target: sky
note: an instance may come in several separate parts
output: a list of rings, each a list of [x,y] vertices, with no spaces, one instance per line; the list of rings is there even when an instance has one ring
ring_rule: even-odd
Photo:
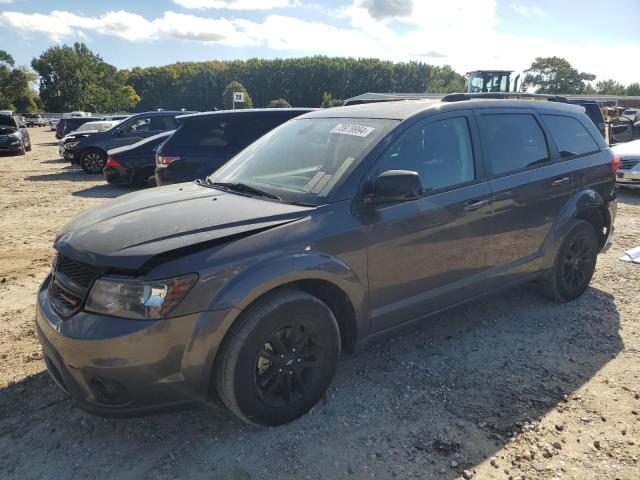
[[[105,2],[92,0],[0,0],[0,49],[8,51],[19,65],[26,65],[49,46],[82,41],[111,64],[119,68],[160,65],[183,61],[260,58],[284,58],[319,54],[333,56],[372,57],[398,61],[419,61],[439,65],[449,64],[461,73],[472,70],[498,68],[522,72],[538,56],[561,56],[580,70],[595,74],[599,80],[612,78],[626,84],[640,81],[640,0],[618,0],[614,3],[595,0],[332,0],[322,2],[316,0],[110,0]]]

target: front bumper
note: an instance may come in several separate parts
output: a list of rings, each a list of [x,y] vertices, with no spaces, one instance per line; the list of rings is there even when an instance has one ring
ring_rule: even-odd
[[[84,411],[103,416],[134,416],[179,408],[199,403],[207,396],[211,364],[209,353],[199,347],[195,349],[192,338],[199,324],[219,325],[228,311],[224,310],[187,315],[159,321],[138,321],[82,312],[64,320],[53,310],[48,297],[49,276],[39,291],[36,312],[37,333],[42,346],[47,369],[56,382]]]

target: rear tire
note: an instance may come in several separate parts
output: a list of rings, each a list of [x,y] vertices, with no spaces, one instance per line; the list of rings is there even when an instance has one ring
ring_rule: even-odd
[[[102,172],[106,164],[106,154],[99,150],[91,149],[93,150],[88,150],[82,153],[80,157],[80,165],[83,171],[88,174],[98,174]]]
[[[293,288],[282,288],[268,294],[249,307],[236,322],[218,355],[214,372],[216,390],[224,403],[237,417],[250,424],[269,426],[281,425],[302,416],[321,399],[332,381],[339,360],[340,350],[340,336],[336,319],[328,306],[314,296]]]
[[[584,220],[574,220],[566,236],[561,245],[555,260],[553,268],[548,272],[542,283],[543,289],[546,296],[553,300],[564,303],[580,297],[588,287],[594,272],[597,260],[598,244],[596,234],[592,225]]]

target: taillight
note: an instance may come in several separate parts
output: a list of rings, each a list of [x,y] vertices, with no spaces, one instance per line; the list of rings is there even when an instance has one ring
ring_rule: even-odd
[[[111,167],[121,167],[122,165],[116,160],[109,156],[107,159],[106,166]]]
[[[612,159],[612,168],[615,174],[617,172],[620,166],[620,158],[619,156],[614,154],[613,158]]]
[[[175,161],[180,160],[180,157],[176,156],[166,156],[156,155],[156,164],[159,165],[168,165],[174,162]]]

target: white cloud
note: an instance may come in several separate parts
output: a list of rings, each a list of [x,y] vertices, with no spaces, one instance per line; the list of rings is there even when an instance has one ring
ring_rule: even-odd
[[[12,4],[14,0],[0,0],[0,4]]]
[[[287,7],[297,4],[288,0],[172,0],[175,4],[188,9],[220,9],[243,10],[268,10]]]
[[[531,7],[525,5],[517,4],[511,4],[511,8],[518,13],[526,17],[544,17],[548,14],[544,10],[539,7],[535,6]]]
[[[558,56],[566,58],[579,70],[596,74],[599,79],[614,78],[626,84],[636,81],[640,76],[640,63],[628,61],[638,56],[640,41],[605,45],[601,43],[564,43],[547,40],[541,35],[527,37],[498,31],[495,0],[450,0],[439,2],[414,1],[411,16],[374,18],[368,8],[369,4],[356,0],[348,6],[331,13],[349,21],[346,26],[333,25],[332,15],[328,15],[326,21],[310,21],[291,16],[271,14],[259,22],[241,18],[209,17],[167,11],[158,18],[150,19],[125,11],[112,11],[96,17],[76,15],[69,12],[55,11],[48,14],[27,14],[16,12],[0,12],[0,24],[24,34],[35,32],[43,33],[58,41],[99,34],[117,37],[132,41],[150,41],[174,39],[235,47],[267,47],[273,50],[299,55],[318,54],[363,57],[374,57],[398,61],[418,60],[441,65],[449,64],[462,73],[470,70],[500,68],[523,72],[537,56]]]

